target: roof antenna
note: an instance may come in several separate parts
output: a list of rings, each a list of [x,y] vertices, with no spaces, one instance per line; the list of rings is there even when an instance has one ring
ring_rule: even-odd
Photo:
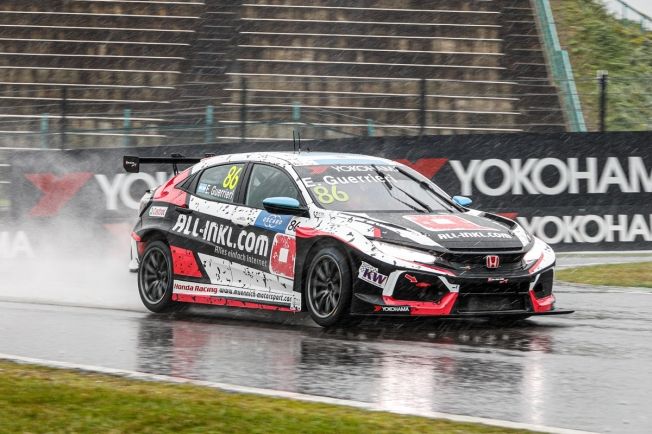
[[[293,130],[293,151],[296,152],[296,141],[295,130]]]

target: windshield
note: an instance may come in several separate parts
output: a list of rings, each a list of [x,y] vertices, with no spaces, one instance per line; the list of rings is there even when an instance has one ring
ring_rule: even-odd
[[[359,164],[331,164],[327,165],[298,166],[294,168],[309,191],[314,201],[322,207],[331,210],[357,212],[398,212],[403,211],[414,212],[451,211],[455,208],[436,195],[425,183],[415,180],[404,171],[396,166],[387,165]]]

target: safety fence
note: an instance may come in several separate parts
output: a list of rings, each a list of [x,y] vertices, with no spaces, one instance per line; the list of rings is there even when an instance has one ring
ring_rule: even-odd
[[[173,99],[160,104],[132,105],[107,101],[86,101],[60,89],[58,93],[72,95],[68,100],[39,101],[29,105],[1,108],[0,113],[0,148],[28,148],[59,149],[125,146],[158,146],[162,145],[292,140],[292,131],[300,131],[304,140],[354,137],[409,136],[451,134],[524,132],[528,128],[521,123],[522,114],[518,110],[518,102],[523,96],[516,88],[528,86],[536,87],[542,81],[533,79],[498,83],[480,90],[466,83],[438,82],[434,80],[397,80],[393,83],[367,82],[382,89],[347,95],[340,106],[328,106],[324,96],[301,93],[286,95],[269,95],[251,88],[258,83],[242,83],[243,97],[236,104],[230,97],[197,100]],[[607,131],[641,131],[650,130],[652,115],[652,77],[626,77],[610,73],[607,92],[608,110]],[[582,99],[591,103],[586,106],[597,110],[601,97],[599,81],[596,77],[582,77],[575,79],[560,79],[563,101]],[[579,113],[571,123],[576,131],[598,131],[600,127],[597,117],[585,124]],[[0,99],[12,96],[11,92],[0,90]],[[537,97],[556,99],[556,94],[545,94]],[[566,126],[557,124],[552,131],[563,131]],[[578,93],[576,85],[585,90]]]
[[[642,31],[647,31],[652,30],[652,17],[646,14],[622,0],[604,0],[605,4],[609,9],[613,13],[620,19],[637,23],[640,27]]]

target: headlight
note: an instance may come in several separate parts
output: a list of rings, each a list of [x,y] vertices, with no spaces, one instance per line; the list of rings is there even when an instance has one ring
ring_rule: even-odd
[[[383,253],[394,258],[413,262],[417,262],[427,264],[434,264],[436,260],[436,256],[425,253],[421,251],[393,244],[372,240],[372,244]]]
[[[529,268],[532,265],[538,260],[540,259],[544,252],[545,247],[546,247],[544,243],[539,239],[535,238],[534,243],[531,249],[524,255],[523,259],[525,268]]]

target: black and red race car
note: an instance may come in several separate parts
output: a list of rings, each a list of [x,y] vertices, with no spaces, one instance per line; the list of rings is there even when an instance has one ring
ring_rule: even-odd
[[[142,163],[194,164],[142,198],[139,219],[132,233],[132,272],[137,270],[140,295],[145,307],[155,312],[174,310],[185,302],[293,312],[305,310],[322,326],[330,326],[356,315],[487,316],[522,318],[534,315],[570,313],[556,308],[552,292],[555,255],[551,248],[510,219],[468,208],[471,202],[467,197],[451,197],[418,172],[394,161],[363,155],[288,152],[235,154],[200,159],[124,157],[124,169],[135,173]]]

